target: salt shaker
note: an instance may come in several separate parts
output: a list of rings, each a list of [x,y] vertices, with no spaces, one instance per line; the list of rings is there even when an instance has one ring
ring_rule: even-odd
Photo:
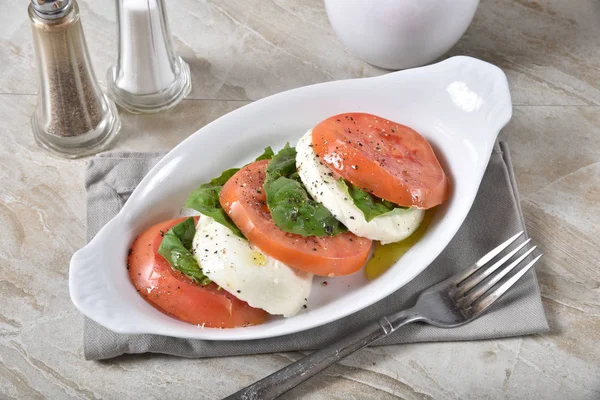
[[[116,0],[118,32],[118,49],[116,63],[108,71],[108,92],[112,99],[123,108],[133,113],[151,113],[166,110],[178,104],[191,90],[190,70],[188,65],[174,52],[163,0]]]
[[[69,159],[95,153],[103,149],[118,132],[120,128],[120,121],[115,104],[104,95],[96,79],[91,63],[82,27],[78,5],[75,0],[31,0],[28,11],[31,24],[39,78],[39,92],[37,106],[31,120],[34,136],[39,145]]]

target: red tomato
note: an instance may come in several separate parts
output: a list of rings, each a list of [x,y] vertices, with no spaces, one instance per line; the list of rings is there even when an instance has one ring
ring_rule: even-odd
[[[379,197],[402,206],[413,206],[424,210],[440,204],[448,198],[449,183],[446,175],[427,140],[410,128],[374,115],[362,113],[350,113],[333,116],[319,123],[312,131],[312,139],[315,152],[329,167],[351,183]]]
[[[372,242],[368,239],[359,237],[349,232],[334,236],[318,237],[306,237],[296,234],[284,232],[275,225],[266,204],[266,196],[263,187],[268,160],[262,160],[249,165],[241,169],[223,186],[220,196],[221,205],[246,237],[266,254],[284,263],[288,266],[323,276],[334,276],[351,274],[359,270],[365,262],[369,254]]]
[[[230,328],[261,324],[265,319],[267,315],[265,310],[253,308],[224,290],[217,290],[218,286],[214,283],[204,286],[195,283],[188,277],[172,268],[165,258],[157,252],[165,232],[186,218],[177,218],[154,225],[141,234],[133,243],[128,259],[128,267],[130,279],[140,295],[157,309],[189,323],[218,328]]]

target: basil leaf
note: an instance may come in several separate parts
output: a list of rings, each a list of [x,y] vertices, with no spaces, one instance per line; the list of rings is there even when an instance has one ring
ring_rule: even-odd
[[[271,147],[269,146],[265,148],[263,154],[262,154],[254,160],[257,161],[258,161],[266,159],[271,159],[274,155],[274,153]]]
[[[189,218],[176,225],[164,234],[163,238],[158,250],[158,253],[164,257],[174,269],[183,273],[199,284],[206,285],[212,281],[205,275],[197,261],[191,252],[193,239],[196,231],[194,220],[193,218]]]
[[[184,205],[186,207],[194,209],[205,215],[209,216],[218,222],[230,229],[237,236],[244,238],[244,236],[221,206],[219,199],[220,192],[223,186],[240,168],[233,168],[225,171],[218,177],[213,179],[208,183],[201,185],[190,194]]]
[[[212,217],[216,221],[227,227],[236,235],[242,238],[245,238],[241,232],[221,206],[219,199],[220,192],[223,185],[236,173],[241,169],[233,168],[225,171],[218,177],[213,179],[208,183],[201,185],[190,194],[184,205],[186,207],[194,209],[205,215]],[[255,161],[272,158],[274,153],[271,147],[267,147],[262,154]]]
[[[281,177],[288,177],[295,173],[296,173],[296,150],[287,143],[275,156],[274,154],[267,166],[266,171],[265,185]]]
[[[267,166],[264,187],[267,198],[267,204],[274,222],[282,231],[298,234],[304,236],[332,236],[347,231],[346,227],[342,224],[321,204],[312,199],[301,182],[296,169],[296,150],[287,144],[284,148],[273,157]]]
[[[352,199],[354,203],[362,212],[367,222],[368,222],[380,215],[382,215],[392,211],[395,209],[406,209],[409,207],[402,207],[386,200],[381,199],[361,189],[342,178],[338,182],[344,191],[346,191]]]

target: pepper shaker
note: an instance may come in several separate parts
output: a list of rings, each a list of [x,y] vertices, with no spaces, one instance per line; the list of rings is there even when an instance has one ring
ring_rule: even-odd
[[[132,113],[152,113],[166,110],[178,104],[191,91],[191,83],[189,66],[173,50],[164,1],[160,0],[116,0],[118,35],[118,51],[115,65],[108,69],[108,94],[118,105]]]
[[[28,11],[31,24],[39,78],[39,90],[37,106],[31,120],[34,136],[38,144],[55,153],[68,158],[73,158],[95,153],[105,148],[120,130],[120,120],[114,103],[103,93],[97,82],[91,63],[82,27],[78,5],[75,0],[31,0]]]

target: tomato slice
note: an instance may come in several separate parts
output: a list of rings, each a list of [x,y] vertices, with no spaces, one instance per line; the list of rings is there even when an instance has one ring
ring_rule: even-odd
[[[167,261],[157,252],[165,232],[186,218],[177,218],[154,225],[141,234],[133,243],[128,259],[128,270],[131,281],[141,296],[159,310],[186,322],[217,328],[229,328],[260,324],[264,321],[268,314],[264,310],[254,308],[224,290],[218,290],[218,286],[214,283],[204,286],[195,283],[185,275],[173,269]]]
[[[361,113],[350,113],[332,116],[318,124],[312,131],[313,144],[315,152],[323,162],[345,179],[376,196],[403,206],[427,209],[440,204],[449,197],[449,181],[428,141],[411,128],[371,114]]]
[[[371,240],[359,237],[348,232],[334,236],[318,237],[306,237],[296,234],[284,232],[275,225],[266,204],[266,196],[263,187],[268,160],[263,160],[251,164],[243,168],[231,177],[221,190],[220,201],[222,206],[245,236],[255,245],[268,255],[282,262],[291,267],[322,276],[335,276],[351,274],[359,270],[367,260],[372,244]]]

